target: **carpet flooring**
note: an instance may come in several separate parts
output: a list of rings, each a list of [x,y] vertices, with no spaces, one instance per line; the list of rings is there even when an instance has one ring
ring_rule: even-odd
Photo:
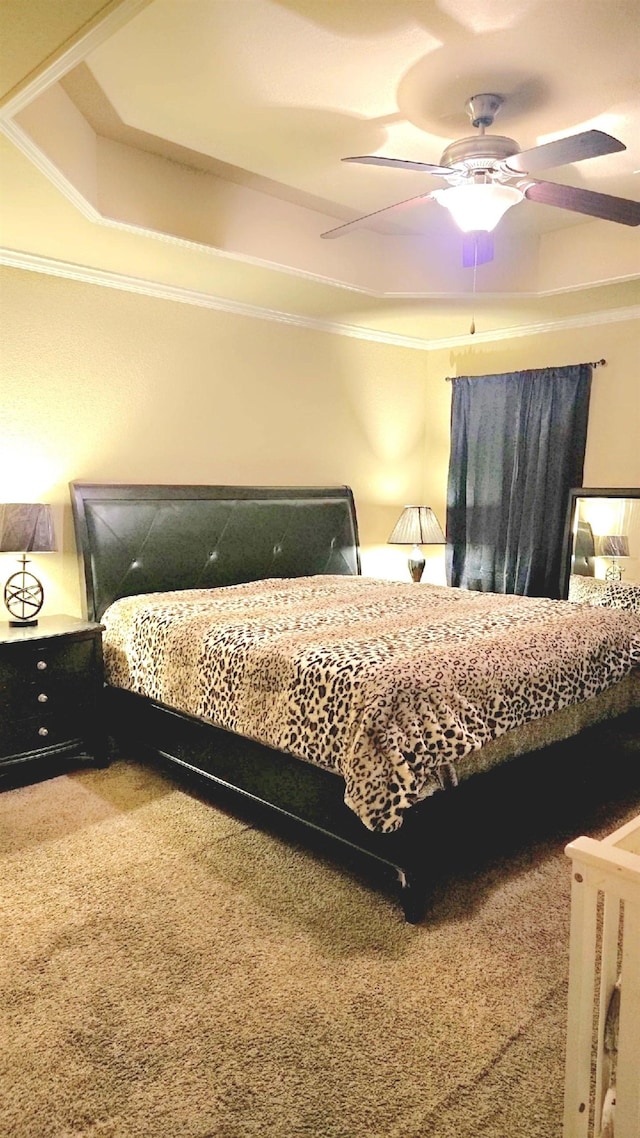
[[[496,808],[482,794],[464,822],[469,841],[443,832],[443,874],[428,918],[419,926],[407,925],[392,892],[363,869],[289,836],[266,831],[224,808],[207,792],[138,762],[118,761],[106,770],[72,770],[6,789],[0,795],[0,919],[3,925],[0,958],[0,1134],[15,1138],[561,1138],[570,886],[564,844],[578,833],[605,834],[640,810],[638,719],[626,718],[624,728],[603,727],[588,757],[573,747],[571,777],[556,777],[559,748],[550,748],[543,763]]]

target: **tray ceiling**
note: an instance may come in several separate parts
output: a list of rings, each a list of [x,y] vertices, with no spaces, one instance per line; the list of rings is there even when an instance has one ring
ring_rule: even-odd
[[[640,196],[640,132],[639,39],[636,0],[604,4],[597,0],[405,0],[128,0],[104,5],[76,0],[62,14],[35,0],[4,4],[5,42],[13,85],[3,99],[1,127],[9,138],[5,182],[13,193],[4,243],[32,254],[63,256],[90,266],[153,274],[146,245],[158,237],[164,242],[161,279],[168,284],[203,284],[202,256],[222,258],[207,285],[256,303],[256,271],[273,282],[273,307],[296,308],[295,289],[281,289],[282,274],[299,279],[298,304],[333,320],[352,319],[359,304],[375,324],[375,312],[403,311],[408,332],[416,332],[416,302],[431,301],[457,314],[469,306],[472,270],[462,268],[462,237],[446,211],[432,200],[377,218],[329,243],[319,235],[336,224],[442,186],[434,177],[413,171],[344,164],[343,156],[368,153],[438,163],[446,145],[473,132],[464,105],[470,96],[487,90],[504,96],[505,102],[490,133],[510,136],[524,149],[593,127],[623,140],[628,149],[544,173],[549,180],[637,200]],[[603,304],[617,303],[614,285],[628,287],[640,268],[640,231],[526,200],[508,212],[496,229],[494,261],[477,269],[475,287],[480,302],[512,307],[518,321],[551,295],[602,289]],[[121,261],[105,264],[104,229],[121,234]],[[23,187],[45,203],[26,222]],[[66,199],[58,245],[50,233],[61,195]]]

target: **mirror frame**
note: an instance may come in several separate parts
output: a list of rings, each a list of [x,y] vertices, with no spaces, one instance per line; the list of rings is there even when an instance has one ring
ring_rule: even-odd
[[[568,599],[570,573],[573,550],[573,533],[575,513],[578,499],[585,498],[627,498],[636,499],[640,498],[640,487],[629,487],[625,488],[613,487],[588,488],[578,487],[570,490],[565,526],[565,536],[562,561],[561,576],[561,598]]]

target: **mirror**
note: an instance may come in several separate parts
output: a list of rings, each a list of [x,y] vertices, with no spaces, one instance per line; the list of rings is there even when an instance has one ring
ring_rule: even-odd
[[[576,488],[571,490],[567,517],[565,547],[563,561],[563,583],[562,596],[571,599],[586,599],[588,594],[595,593],[611,583],[640,586],[640,488]]]

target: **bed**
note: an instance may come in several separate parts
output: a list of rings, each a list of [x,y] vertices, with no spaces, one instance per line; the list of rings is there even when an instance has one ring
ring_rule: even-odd
[[[423,919],[437,865],[431,804],[452,796],[440,794],[514,757],[575,734],[601,720],[638,706],[639,621],[632,615],[546,600],[492,596],[434,586],[377,581],[361,577],[356,510],[349,487],[267,487],[94,484],[73,482],[71,492],[76,538],[84,570],[88,618],[103,622],[108,732],[126,753],[144,753],[204,777],[235,798],[366,858],[397,880],[407,921]],[[554,644],[560,653],[551,683],[539,671]]]

